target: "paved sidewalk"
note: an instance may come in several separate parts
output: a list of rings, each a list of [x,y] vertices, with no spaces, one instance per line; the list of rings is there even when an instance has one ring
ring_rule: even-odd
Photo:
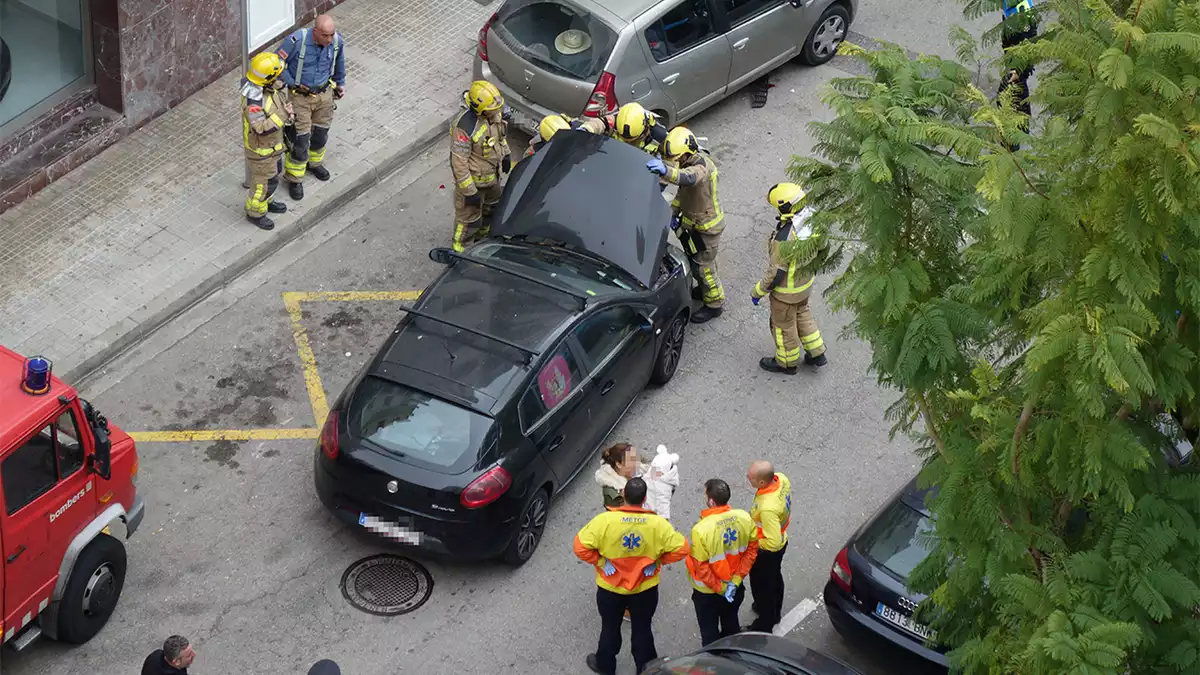
[[[307,179],[305,200],[292,203],[282,185],[280,195],[290,212],[276,217],[276,230],[263,233],[244,219],[243,169],[237,87],[240,67],[0,217],[0,343],[25,354],[43,354],[55,362],[55,372],[76,380],[279,248],[414,156],[421,148],[440,137],[467,87],[477,32],[495,6],[471,0],[349,0],[330,12],[347,42],[347,97],[338,104],[326,161],[334,177],[327,183]]]

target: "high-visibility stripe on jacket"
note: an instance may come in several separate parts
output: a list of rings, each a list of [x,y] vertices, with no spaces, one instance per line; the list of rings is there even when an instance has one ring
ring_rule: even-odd
[[[761,549],[772,552],[781,550],[788,541],[787,529],[790,523],[791,501],[791,490],[790,481],[784,474],[777,472],[771,483],[756,492],[750,514],[757,526]]]
[[[690,547],[684,536],[675,530],[665,518],[643,508],[635,506],[611,507],[595,517],[578,532],[574,540],[574,553],[581,560],[595,566],[597,587],[622,595],[635,594],[657,586],[662,565],[678,562],[687,556]],[[660,565],[650,577],[644,576],[644,568],[656,562]],[[606,561],[612,563],[616,573],[605,576],[603,568]]]
[[[285,100],[281,91],[269,87],[256,89],[261,92],[261,99],[254,99],[247,95],[242,98],[243,145],[250,153],[262,157],[270,157],[282,153],[285,149],[283,138],[283,130],[285,122],[279,111],[283,106],[280,102]]]
[[[681,224],[684,228],[708,234],[717,235],[724,231],[723,210],[717,197],[718,167],[704,151],[695,153],[677,166],[667,164],[667,173],[662,179],[680,187],[672,204],[673,210],[680,215]]]
[[[691,534],[691,550],[686,561],[693,587],[702,593],[710,594],[723,592],[725,583],[730,581],[739,586],[750,570],[758,553],[758,535],[751,516],[743,510],[726,505],[703,510],[700,521],[693,527]]]

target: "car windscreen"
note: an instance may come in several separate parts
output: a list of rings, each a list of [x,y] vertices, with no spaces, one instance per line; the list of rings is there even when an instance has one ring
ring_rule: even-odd
[[[930,543],[927,538],[933,533],[933,522],[921,513],[897,499],[873,522],[856,542],[855,547],[859,552],[901,580],[907,580],[914,568],[928,556]]]
[[[597,78],[607,63],[617,39],[617,34],[599,18],[572,4],[558,0],[509,0],[501,8],[493,29],[505,43],[523,58],[560,75],[589,81]]]
[[[452,467],[466,458],[475,459],[483,448],[493,423],[490,418],[417,390],[381,378],[367,376],[360,384],[352,400],[349,417],[350,432],[392,454],[444,469]]]
[[[592,258],[548,246],[529,244],[510,244],[494,242],[489,242],[476,246],[471,252],[472,256],[511,263],[522,271],[535,277],[593,296],[622,291],[639,290],[640,284],[617,266]]]

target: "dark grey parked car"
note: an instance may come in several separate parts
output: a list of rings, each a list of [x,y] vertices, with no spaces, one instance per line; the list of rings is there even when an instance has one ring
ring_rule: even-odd
[[[642,675],[688,675],[692,673],[707,675],[861,675],[858,671],[839,661],[792,640],[766,633],[745,632],[718,640],[690,655],[671,658],[661,658],[649,663]]]

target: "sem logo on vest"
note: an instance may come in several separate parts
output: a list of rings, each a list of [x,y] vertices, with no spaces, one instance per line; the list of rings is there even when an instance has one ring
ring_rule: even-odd
[[[81,499],[86,494],[86,488],[82,488],[78,493],[73,496],[62,506],[56,511],[50,514],[49,518],[49,522],[54,522],[59,517],[63,515],[67,510]]]

